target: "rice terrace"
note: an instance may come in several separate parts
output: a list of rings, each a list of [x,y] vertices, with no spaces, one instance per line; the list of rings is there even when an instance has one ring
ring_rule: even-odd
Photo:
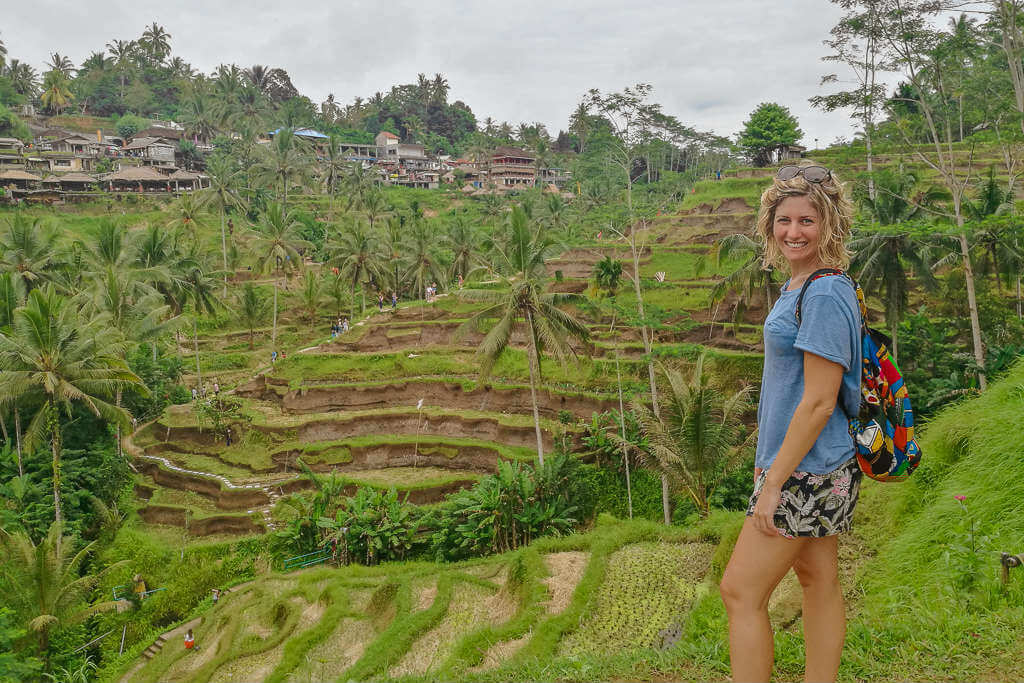
[[[909,394],[888,416],[911,423],[923,457],[906,480],[835,484],[828,496],[855,495],[851,526],[833,539],[842,681],[1024,681],[1024,290],[1024,5],[1023,1],[795,0],[776,15],[734,2],[691,11],[656,1],[647,12],[595,3],[586,35],[559,7],[534,28],[448,3],[346,23],[356,8],[323,8],[324,28],[294,25],[291,11],[252,9],[253,17],[184,3],[181,12],[121,8],[111,24],[27,11],[0,28],[0,616],[0,682],[201,683],[360,681],[739,681],[743,657],[774,656],[773,681],[811,678],[824,627],[806,554],[792,556],[757,623],[769,653],[736,652],[745,641],[730,575],[773,481],[757,450],[776,360],[777,315],[809,250],[799,226],[779,228],[784,202],[833,194],[850,200],[842,268],[863,290],[867,318]],[[798,46],[763,45],[764,72],[729,83],[757,66],[759,45],[728,42],[766,33],[810,35]],[[628,15],[638,35],[620,37],[630,67],[593,63]],[[679,45],[646,45],[658,23],[692,23]],[[475,72],[425,47],[427,26],[453,55],[474,54]],[[805,456],[843,396],[838,378],[823,419],[793,464]],[[363,31],[397,39],[385,54],[360,42]],[[794,336],[809,382],[816,352]],[[807,278],[796,313],[814,319]],[[790,469],[783,475],[821,484],[825,473]],[[734,12],[736,36],[708,22]],[[795,416],[775,462],[799,437]],[[836,371],[867,377],[856,356]],[[791,195],[768,211],[769,187]],[[677,79],[656,62],[680,60]]]

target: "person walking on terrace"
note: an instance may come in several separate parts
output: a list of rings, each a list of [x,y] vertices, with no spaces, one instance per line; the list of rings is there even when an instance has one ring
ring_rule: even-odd
[[[382,314],[384,303],[384,297],[383,292],[379,292],[378,295],[378,302],[379,312],[381,312]]]
[[[790,276],[764,322],[765,359],[758,411],[758,431],[753,490],[745,521],[719,587],[728,614],[732,681],[769,681],[774,663],[773,634],[767,608],[771,594],[791,567],[802,585],[806,681],[836,681],[846,630],[845,608],[838,578],[837,534],[849,531],[862,477],[843,406],[860,405],[860,311],[854,284],[845,276],[810,278],[821,268],[845,269],[850,261],[846,245],[851,233],[852,207],[837,177],[823,166],[783,166],[762,195],[755,231],[764,245],[765,265],[788,270]],[[811,279],[801,302],[799,324],[795,307],[802,288]]]

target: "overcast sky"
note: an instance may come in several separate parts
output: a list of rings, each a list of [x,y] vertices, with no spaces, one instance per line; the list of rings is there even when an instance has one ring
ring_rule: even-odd
[[[567,126],[568,116],[589,87],[611,92],[641,81],[654,85],[654,99],[687,125],[732,137],[758,102],[775,101],[788,106],[799,119],[807,146],[853,135],[849,118],[842,113],[826,114],[811,108],[807,98],[819,92],[820,77],[834,68],[820,60],[827,51],[822,42],[841,14],[828,0],[578,0],[571,2],[520,0],[513,2],[434,0],[352,0],[348,2],[257,0],[242,2],[179,0],[157,3],[120,0],[35,1],[4,12],[0,33],[10,57],[27,61],[41,70],[51,52],[58,51],[78,63],[113,39],[134,39],[154,20],[170,33],[173,52],[206,73],[220,63],[264,64],[286,68],[298,90],[318,103],[330,92],[343,104],[399,83],[415,82],[416,73],[443,73],[451,84],[450,99],[466,101],[480,120],[489,115],[499,121],[545,123],[552,134]]]

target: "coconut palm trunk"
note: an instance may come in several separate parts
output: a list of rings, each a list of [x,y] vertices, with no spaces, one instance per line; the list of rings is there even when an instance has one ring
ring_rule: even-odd
[[[221,211],[221,223],[222,253],[224,274],[223,281],[223,296],[226,300],[227,294],[228,267],[227,262],[226,245],[225,214],[223,208]]]
[[[527,310],[527,331],[530,336],[530,340],[528,352],[528,363],[532,406],[535,428],[537,442],[538,460],[541,467],[544,463],[542,434],[540,425],[536,389],[535,367],[534,364],[537,356],[536,341],[534,330],[532,312]]]
[[[629,459],[628,448],[626,445],[626,430],[624,420],[624,408],[622,386],[621,374],[618,349],[616,349],[616,365],[619,407],[619,417],[623,446],[622,450],[625,469],[628,513],[630,519],[633,519],[633,513]]]
[[[53,474],[53,491],[55,511],[55,522],[60,525],[63,520],[60,489],[61,484],[60,459],[61,446],[60,441],[60,426],[57,405],[51,400],[47,402],[45,409],[48,411],[47,419],[49,423],[51,438],[52,468]]]
[[[20,410],[16,404],[14,407],[14,420],[15,432],[16,448],[19,471],[19,476],[23,475],[22,464],[22,444],[21,433]]]
[[[636,295],[638,311],[641,321],[641,334],[647,360],[652,406],[655,417],[660,417],[655,371],[652,356],[652,334],[646,323],[639,273],[639,250],[637,249],[635,229],[631,225],[630,232],[630,242],[633,265],[633,274],[632,278]],[[662,473],[661,478],[662,489],[663,519],[666,525],[671,524],[671,510],[669,480],[667,474]],[[630,213],[632,214],[631,195],[630,197]]]
[[[198,331],[197,322],[198,314],[193,318],[194,328],[194,347],[196,362],[197,382],[200,393],[203,387],[198,343]]]
[[[276,351],[276,335],[278,311],[278,280],[275,276],[274,281],[274,304],[273,311],[272,334],[272,349]]]

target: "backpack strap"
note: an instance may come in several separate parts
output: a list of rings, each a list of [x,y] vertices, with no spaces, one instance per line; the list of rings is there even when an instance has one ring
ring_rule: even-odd
[[[815,280],[821,277],[837,275],[850,277],[845,272],[839,269],[831,268],[815,270],[805,281],[798,296],[795,311],[798,327],[801,320],[801,314],[802,302],[809,285]],[[855,288],[859,289],[855,283],[854,284]]]

